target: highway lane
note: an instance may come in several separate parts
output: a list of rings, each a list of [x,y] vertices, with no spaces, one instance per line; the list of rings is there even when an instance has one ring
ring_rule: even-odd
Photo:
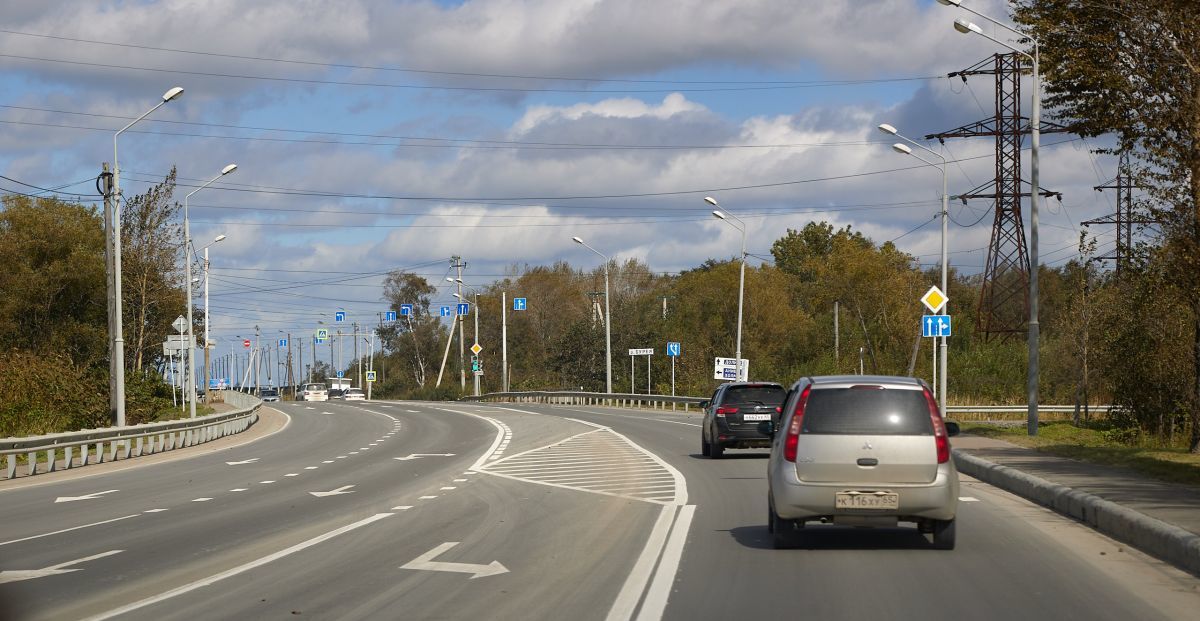
[[[609,408],[524,405],[519,408],[607,424],[680,469],[686,479],[695,515],[664,618],[671,619],[721,618],[776,619],[783,610],[792,617],[817,619],[912,618],[999,619],[1030,618],[1077,619],[1192,619],[1200,608],[1200,581],[1039,506],[964,476],[959,520],[958,547],[952,551],[933,550],[925,538],[910,530],[866,531],[827,526],[806,529],[795,550],[773,550],[766,529],[765,450],[729,451],[726,459],[711,460],[699,457],[699,416],[646,411],[636,413]]]

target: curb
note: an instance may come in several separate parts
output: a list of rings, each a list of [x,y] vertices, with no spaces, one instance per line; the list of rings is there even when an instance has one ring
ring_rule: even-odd
[[[1200,535],[1089,493],[1051,482],[1010,467],[997,464],[958,450],[953,450],[955,463],[959,471],[980,480],[1018,495],[1082,522],[1103,533],[1193,574],[1200,575]]]

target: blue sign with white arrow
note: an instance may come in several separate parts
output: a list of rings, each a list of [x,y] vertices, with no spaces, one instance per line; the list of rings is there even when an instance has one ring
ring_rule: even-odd
[[[440,316],[447,317],[452,315],[452,308],[449,306],[440,306]]]
[[[288,343],[287,339],[285,338],[279,338],[278,343],[279,347],[286,347]]]
[[[396,311],[389,310],[385,312],[385,321],[392,322],[397,321],[397,315]]]
[[[458,303],[456,313],[460,316],[464,316],[469,315],[470,307],[470,303]]]
[[[678,342],[668,342],[666,347],[667,355],[670,357],[676,357],[680,356],[681,352],[681,344]]]
[[[513,298],[513,311],[523,311],[527,309],[527,299],[523,297],[518,298]]]
[[[346,315],[345,311],[335,311],[335,322],[341,322],[345,321]]]
[[[948,337],[952,335],[951,320],[951,316],[947,315],[924,315],[921,320],[922,332],[922,337]]]
[[[343,378],[344,376],[344,371],[340,371],[339,369],[336,374],[338,378]]]
[[[400,309],[400,315],[407,317],[413,315],[413,304],[401,304]]]

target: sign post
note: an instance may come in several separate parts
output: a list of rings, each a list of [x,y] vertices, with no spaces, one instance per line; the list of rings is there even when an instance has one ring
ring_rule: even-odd
[[[681,355],[681,344],[678,342],[668,342],[666,346],[666,352],[671,361],[671,394],[674,398],[676,394],[675,383],[675,359]],[[672,403],[672,410],[675,410],[676,403]]]
[[[942,369],[940,386],[938,382],[938,353],[937,340],[934,341],[933,354],[933,377],[934,393],[941,403],[941,414],[945,415],[946,386],[947,382],[946,353],[947,341],[946,337],[950,336],[950,318],[943,310],[948,302],[948,296],[935,285],[930,288],[920,299],[923,305],[939,317],[929,322],[925,321],[926,315],[922,319],[922,325],[923,335],[928,322],[930,328],[935,330],[934,338],[941,336],[942,358],[941,364]],[[944,321],[940,318],[944,316]]]
[[[631,394],[636,394],[635,386],[634,357],[639,356],[647,356],[647,382],[648,390],[647,394],[651,394],[650,371],[650,358],[654,353],[654,348],[637,348],[628,350],[631,357]]]
[[[741,359],[739,364],[739,360],[734,358],[715,358],[714,373],[714,379],[722,379],[728,381],[748,381],[749,359]]]

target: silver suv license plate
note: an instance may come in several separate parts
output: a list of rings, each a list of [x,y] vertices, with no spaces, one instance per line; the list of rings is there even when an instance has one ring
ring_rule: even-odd
[[[850,492],[835,494],[835,509],[897,510],[899,507],[899,497],[898,493]]]

